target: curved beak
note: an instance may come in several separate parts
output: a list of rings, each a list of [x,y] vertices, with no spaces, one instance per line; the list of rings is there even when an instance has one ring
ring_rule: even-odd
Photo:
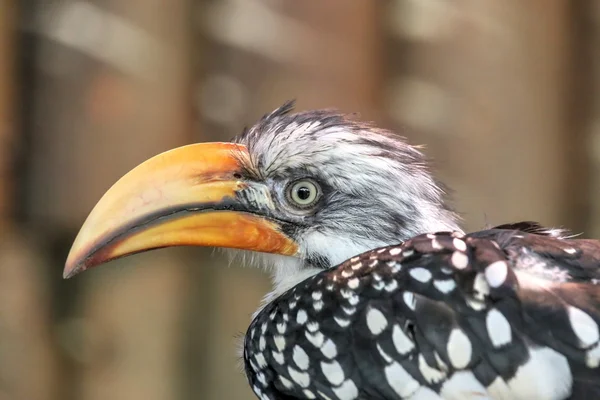
[[[297,244],[282,232],[279,221],[269,217],[275,209],[268,188],[261,184],[242,180],[242,162],[250,157],[245,146],[229,143],[201,143],[181,147],[158,155],[141,164],[125,175],[108,190],[92,210],[76,238],[67,259],[63,276],[68,278],[82,271],[117,258],[153,249],[175,246],[210,246],[234,248],[287,255],[297,254]]]

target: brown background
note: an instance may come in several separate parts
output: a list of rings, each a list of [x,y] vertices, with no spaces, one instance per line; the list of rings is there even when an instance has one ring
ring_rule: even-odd
[[[0,0],[0,400],[90,400],[253,399],[239,367],[238,342],[269,283],[263,272],[236,265],[230,267],[209,249],[167,249],[126,259],[65,282],[60,275],[71,241],[92,206],[112,183],[136,164],[163,150],[191,142],[230,139],[267,111],[292,98],[298,99],[298,108],[337,107],[403,133],[414,143],[426,144],[440,178],[455,190],[455,203],[470,229],[520,219],[534,219],[548,225],[565,226],[589,236],[600,237],[600,4],[592,0],[353,0],[211,0]]]

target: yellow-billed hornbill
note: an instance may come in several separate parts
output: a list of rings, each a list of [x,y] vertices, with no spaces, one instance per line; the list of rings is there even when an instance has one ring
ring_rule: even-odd
[[[600,241],[576,239],[534,223],[516,223],[467,234],[461,232],[457,215],[447,208],[444,189],[432,178],[422,152],[392,133],[328,110],[291,113],[292,103],[287,103],[241,134],[233,143],[206,143],[189,145],[153,157],[124,176],[104,195],[86,220],[69,254],[64,273],[66,277],[118,257],[165,246],[196,245],[254,251],[258,263],[272,270],[274,288],[252,320],[244,340],[245,371],[255,395],[262,400],[471,399],[600,399]]]

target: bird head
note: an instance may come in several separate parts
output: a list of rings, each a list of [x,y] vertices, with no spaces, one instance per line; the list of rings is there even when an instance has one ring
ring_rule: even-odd
[[[418,234],[437,231],[460,230],[457,215],[447,207],[445,192],[432,176],[422,152],[393,133],[333,111],[323,110],[292,113],[293,103],[289,102],[268,114],[230,143],[202,143],[185,146],[160,154],[139,165],[116,182],[98,202],[83,225],[69,253],[64,272],[65,277],[117,258],[157,248],[186,245],[213,246],[228,249],[233,254],[252,252],[254,261],[270,269],[274,280],[274,290],[271,295],[278,295],[306,278],[362,252],[376,247],[398,243]]]

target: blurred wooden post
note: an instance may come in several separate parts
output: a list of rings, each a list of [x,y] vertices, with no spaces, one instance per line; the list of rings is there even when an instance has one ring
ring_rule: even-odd
[[[226,140],[240,133],[243,126],[254,123],[260,116],[279,106],[287,99],[297,99],[297,110],[326,107],[340,109],[346,112],[359,112],[364,119],[379,119],[379,103],[381,50],[378,23],[379,2],[364,0],[349,2],[345,0],[271,3],[262,1],[227,1],[212,2],[201,11],[203,28],[208,30],[214,46],[225,44],[217,49],[212,47],[211,67],[203,78],[200,87],[202,132],[211,135],[209,139]],[[203,376],[200,381],[203,386],[196,389],[198,397],[207,400],[236,399],[255,399],[239,366],[239,344],[260,301],[271,287],[267,276],[263,270],[240,268],[239,261],[230,268],[225,268],[227,261],[221,259],[215,262],[220,268],[215,266],[209,317],[211,322],[207,327],[207,344],[205,344]],[[195,308],[207,307],[205,303],[198,303]]]
[[[38,248],[33,238],[16,232],[5,232],[0,235],[0,322],[0,400],[61,400],[61,372],[56,351],[52,317],[52,305],[47,276],[50,265]]]
[[[570,225],[563,211],[569,196],[564,191],[570,167],[564,149],[568,143],[567,108],[569,99],[563,95],[569,91],[568,68],[569,16],[567,0],[549,2],[542,0],[523,2],[504,2],[467,0],[463,10],[472,14],[474,19],[465,25],[459,36],[461,40],[453,56],[463,60],[462,68],[447,71],[457,75],[454,82],[461,85],[460,93],[468,99],[457,111],[456,145],[450,148],[455,176],[470,181],[469,187],[458,187],[464,210],[469,210],[469,221],[480,226],[485,222],[502,223],[511,220],[534,219],[546,224],[559,226]]]
[[[18,119],[17,74],[17,2],[10,0],[0,0],[0,276],[0,400],[58,400],[58,380],[59,372],[54,346],[51,317],[52,311],[46,276],[48,264],[39,251],[34,240],[20,230],[15,224],[14,218],[15,190],[16,183],[14,174],[15,152],[19,140],[17,123]]]
[[[600,239],[600,6],[597,1],[587,0],[586,16],[589,29],[588,30],[588,43],[590,74],[591,82],[587,82],[586,86],[591,104],[591,117],[588,121],[587,131],[588,135],[589,153],[591,160],[590,174],[591,178],[589,182],[590,190],[590,199],[589,199],[591,211],[590,226],[591,231],[590,236]]]
[[[409,44],[410,51],[404,53],[404,75],[389,86],[394,87],[388,108],[395,120],[412,128],[411,141],[428,145],[428,152],[436,161],[438,176],[454,190],[458,210],[463,213],[469,229],[521,219],[534,219],[548,225],[570,226],[572,221],[571,214],[565,212],[571,194],[564,191],[572,166],[564,147],[569,145],[569,114],[570,66],[569,62],[570,18],[568,1],[525,1],[464,0],[453,2],[423,2],[403,0],[393,2],[397,9],[389,14],[400,24],[394,36]]]
[[[187,264],[194,262],[185,256],[185,252],[171,249],[121,261],[125,268],[113,268],[87,277],[83,312],[84,344],[81,400],[111,399],[118,400],[170,400],[181,397],[182,381],[181,358],[185,351],[181,343],[184,327],[182,320],[190,288],[186,278]],[[187,4],[186,0],[168,2],[169,13],[164,12],[165,3],[159,1],[147,2],[132,2],[112,1],[109,10],[134,28],[154,39],[155,54],[149,53],[150,59],[138,62],[151,78],[134,76],[121,80],[105,69],[93,78],[92,90],[103,92],[107,86],[117,92],[126,91],[127,99],[121,121],[111,127],[113,139],[104,155],[107,162],[115,151],[123,152],[123,158],[130,166],[154,154],[145,151],[143,155],[135,149],[143,142],[159,145],[163,150],[189,143],[191,139],[191,109],[188,95],[190,56]],[[98,108],[109,107],[113,99],[109,96],[96,98]],[[95,169],[108,187],[110,177]],[[119,174],[125,173],[130,168],[120,169]],[[139,50],[134,47],[128,50],[134,53]],[[82,168],[90,165],[82,161]]]
[[[114,182],[137,164],[158,153],[192,141],[192,111],[189,93],[189,17],[187,0],[126,2],[115,1],[66,1],[39,8],[37,29],[43,38],[37,70],[40,75],[35,111],[36,125],[32,147],[32,173],[29,191],[28,216],[50,243],[58,232],[70,232],[70,239],[65,245],[61,259],[52,272],[59,279],[64,260],[76,233],[93,206]],[[170,249],[115,262],[120,268],[107,266],[71,280],[56,282],[61,319],[56,322],[67,364],[69,380],[61,384],[66,390],[63,398],[87,400],[98,399],[125,400],[169,400],[178,398],[182,387],[180,363],[184,350],[181,343],[184,327],[181,321],[189,288],[186,277],[187,265],[191,264],[185,252]]]
[[[15,4],[14,0],[0,0],[0,60],[4,60],[0,64],[0,232],[7,230],[12,192],[11,187],[13,183],[9,173],[10,164],[12,159],[12,150],[14,143],[13,130],[15,121],[14,108],[14,89],[13,84],[14,80],[15,62],[14,42],[16,38],[14,31],[14,20],[16,16]]]

